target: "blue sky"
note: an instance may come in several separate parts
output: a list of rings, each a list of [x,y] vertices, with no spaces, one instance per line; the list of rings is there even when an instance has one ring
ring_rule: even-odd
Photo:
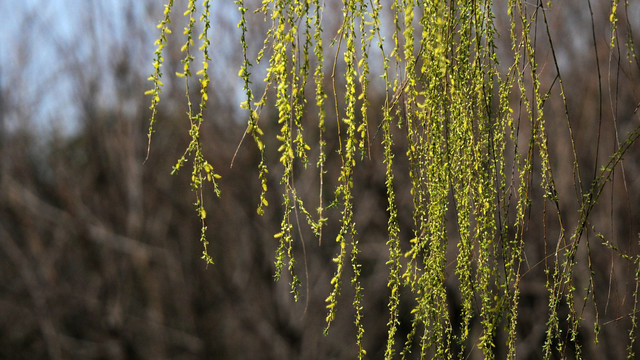
[[[117,59],[117,52],[125,50],[130,62],[145,77],[152,71],[153,43],[158,34],[155,24],[160,20],[163,1],[155,0],[27,0],[23,1],[0,1],[0,84],[9,103],[21,106],[3,109],[8,128],[16,128],[22,125],[35,126],[44,131],[56,129],[64,133],[73,132],[79,115],[74,91],[78,91],[76,85],[98,69],[106,67]],[[230,33],[221,33],[220,28],[236,30],[235,8],[230,1],[213,1],[212,6],[218,23],[211,38],[218,62],[221,54],[233,62],[227,55],[232,52],[231,46],[236,43],[226,38]],[[101,95],[98,103],[107,104],[114,95],[115,87],[113,78],[105,77],[100,80]],[[174,24],[180,24],[178,19],[183,13],[184,1],[176,1],[173,17]],[[224,75],[217,78],[220,86],[232,86],[236,79]],[[174,36],[170,41],[181,42],[181,30],[174,28]],[[171,82],[166,75],[165,84]]]
[[[99,31],[88,29],[91,12],[99,12],[102,18],[108,20],[94,26],[114,30],[112,34],[104,34],[104,40],[109,41],[108,37],[121,38],[126,27],[122,26],[124,6],[130,6],[137,2],[122,0],[105,0],[98,2],[79,0],[55,1],[31,0],[14,2],[4,1],[0,2],[0,50],[0,82],[11,103],[19,105],[20,109],[10,109],[5,113],[9,128],[17,127],[21,125],[36,126],[45,131],[55,127],[64,132],[73,130],[77,113],[73,95],[74,77],[71,67],[94,66],[103,66],[104,64],[89,63],[96,48],[94,41],[87,41],[95,38],[90,32],[99,33]],[[134,8],[143,8],[134,4]]]

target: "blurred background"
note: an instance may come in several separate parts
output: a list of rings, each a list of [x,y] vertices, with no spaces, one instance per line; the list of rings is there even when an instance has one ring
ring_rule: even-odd
[[[148,79],[164,2],[147,0],[0,1],[0,359],[350,359],[356,355],[351,290],[345,285],[337,320],[324,337],[325,300],[334,268],[332,262],[339,209],[330,209],[321,246],[304,225],[301,232],[307,253],[297,242],[298,270],[303,282],[302,298],[297,304],[291,297],[287,278],[273,282],[273,257],[281,219],[278,154],[267,153],[270,177],[269,207],[262,218],[255,213],[260,191],[256,168],[260,158],[252,141],[244,141],[232,169],[229,165],[245,129],[245,114],[240,110],[241,84],[236,76],[241,62],[237,7],[230,2],[213,1],[212,86],[202,136],[207,157],[221,175],[222,198],[207,194],[208,236],[215,265],[206,266],[201,259],[200,225],[192,205],[196,198],[189,190],[189,170],[172,176],[169,172],[189,141],[183,79],[165,75],[157,128],[148,159],[145,163],[150,99],[143,93],[151,87]],[[565,87],[569,117],[575,138],[583,190],[587,190],[596,171],[640,122],[640,64],[629,48],[640,54],[640,41],[629,42],[632,33],[640,34],[640,3],[634,2],[619,12],[618,46],[610,50],[610,1],[591,0],[593,16],[584,1],[560,1],[547,11],[548,22]],[[623,358],[628,343],[634,300],[636,267],[602,245],[597,233],[627,254],[637,256],[640,227],[640,145],[634,143],[590,217],[589,231],[578,255],[578,297],[591,285],[597,294],[583,308],[582,341],[588,358]],[[372,360],[383,357],[386,337],[387,303],[386,193],[380,145],[373,141],[371,157],[356,168],[356,222],[362,250],[366,350]],[[540,359],[547,311],[546,269],[558,235],[557,216],[540,200],[542,192],[536,189],[529,213],[523,268],[518,358]],[[567,230],[576,227],[578,205],[567,121],[544,27],[540,20],[536,47],[543,90],[551,89],[545,108],[552,164]],[[164,74],[173,74],[179,69],[185,1],[176,1],[171,35],[165,57]],[[411,202],[403,157],[399,155],[397,180],[403,247],[412,236]],[[318,195],[317,176],[311,164],[310,171],[298,170],[296,183],[312,210]],[[325,205],[331,202],[337,179],[336,139],[329,138]],[[497,12],[498,47],[505,71],[511,60],[506,13]],[[249,15],[250,55],[256,57],[268,25],[260,16]],[[370,119],[375,133],[384,95],[379,83],[373,82]],[[341,17],[339,1],[326,1],[327,34],[331,34]],[[275,145],[275,114],[267,108],[261,121],[268,144]],[[399,341],[404,343],[410,319],[411,296],[404,293]],[[453,318],[460,311],[453,263],[448,282]],[[335,134],[335,120],[328,104],[328,134]],[[592,329],[596,319],[602,328],[596,345]],[[593,285],[588,277],[587,251],[591,253]],[[455,258],[456,234],[452,226],[450,250]],[[307,128],[314,128],[314,115],[309,113]],[[480,352],[472,350],[468,358],[480,358]],[[406,152],[398,140],[398,155]]]

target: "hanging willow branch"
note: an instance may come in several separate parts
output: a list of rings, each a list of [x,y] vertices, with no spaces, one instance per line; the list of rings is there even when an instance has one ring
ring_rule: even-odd
[[[268,205],[266,198],[268,170],[265,159],[264,133],[259,124],[262,108],[269,103],[276,107],[283,210],[275,258],[276,280],[288,270],[293,297],[298,300],[300,281],[296,271],[295,240],[301,212],[321,244],[325,210],[326,137],[335,137],[338,143],[339,173],[328,175],[337,178],[333,205],[341,210],[330,293],[326,299],[326,333],[336,317],[345,271],[350,267],[358,358],[365,357],[359,238],[355,224],[354,173],[361,162],[370,161],[373,141],[381,143],[387,199],[389,268],[388,333],[385,358],[408,357],[419,343],[420,358],[462,358],[476,345],[487,359],[496,357],[499,349],[506,349],[507,358],[515,358],[522,260],[527,219],[533,188],[539,188],[557,216],[560,234],[548,268],[549,311],[543,352],[548,359],[571,346],[579,357],[580,314],[575,305],[576,292],[574,277],[577,250],[588,227],[590,213],[623,156],[639,138],[639,126],[622,142],[584,195],[563,83],[545,13],[549,3],[509,0],[505,2],[450,0],[342,0],[342,19],[336,34],[327,34],[323,14],[328,6],[318,0],[264,0],[257,9],[250,9],[246,0],[237,0],[242,60],[239,72],[245,99],[239,106],[248,113],[246,134],[254,140],[259,153],[258,178],[261,188],[257,211],[261,216]],[[185,79],[191,142],[175,166],[174,173],[192,161],[192,188],[196,195],[195,207],[202,222],[203,259],[213,262],[207,246],[203,188],[210,181],[218,194],[217,175],[204,157],[200,135],[210,88],[209,67],[210,2],[204,1],[199,11],[194,0],[190,0],[184,13],[188,24],[183,33],[183,72],[175,75]],[[544,22],[566,115],[574,161],[573,175],[579,206],[577,229],[569,233],[562,216],[549,153],[544,105],[550,94],[542,89],[536,53],[540,20]],[[250,59],[247,14],[255,10],[271,23],[264,45],[270,50],[264,93],[257,101],[252,91],[252,67],[264,57],[264,48],[255,59]],[[398,220],[395,156],[406,156],[413,208],[413,232],[404,243]],[[162,85],[161,70],[174,0],[166,4],[154,61],[153,81],[149,142],[154,129]],[[295,174],[306,170],[313,153],[319,178],[319,205],[315,214],[308,211],[296,187]],[[453,324],[445,282],[450,275],[446,252],[456,251],[454,270],[461,299],[460,323]],[[494,10],[507,13],[512,61],[504,67],[499,61]],[[198,112],[193,109],[190,92],[195,32],[199,29],[203,63],[199,75],[200,96]],[[402,348],[397,338],[402,288],[412,293],[410,330]],[[371,81],[375,77],[383,78],[384,103],[379,120],[370,116]],[[616,45],[619,9],[628,5],[611,0],[611,48]],[[449,207],[455,210],[457,249],[446,249],[453,235],[446,229]],[[601,242],[640,269],[640,259],[624,253],[603,237]],[[631,359],[637,324],[633,314],[628,353]],[[330,117],[326,111],[329,82],[335,110]],[[470,339],[472,322],[479,321],[481,332],[478,339]],[[327,135],[325,120],[335,121],[337,133]],[[383,11],[392,19],[393,29],[383,29]],[[506,332],[506,346],[496,344],[500,330]],[[406,155],[393,151],[396,143],[406,144]],[[568,308],[566,323],[560,318],[559,307]],[[627,41],[631,59],[635,57],[631,36]],[[381,130],[380,137],[370,137],[369,128]],[[402,138],[392,131],[393,125],[403,130]],[[633,309],[637,309],[637,274]],[[326,64],[325,55],[330,53],[334,63]],[[539,172],[535,173],[534,157],[539,159]],[[304,121],[316,113],[314,125]],[[334,37],[329,47],[323,40],[329,36]],[[308,87],[314,87],[314,97],[308,95]],[[520,103],[514,112],[513,98]],[[309,124],[317,134],[311,137]]]

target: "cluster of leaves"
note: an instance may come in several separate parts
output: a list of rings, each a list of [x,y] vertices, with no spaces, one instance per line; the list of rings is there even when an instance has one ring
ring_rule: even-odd
[[[378,0],[343,0],[343,19],[330,45],[335,54],[330,82],[336,118],[338,150],[341,165],[333,205],[342,208],[332,288],[326,300],[328,330],[335,316],[345,270],[350,264],[358,357],[365,357],[359,239],[354,218],[354,170],[370,150],[369,127],[382,129],[383,161],[385,165],[388,221],[389,313],[386,359],[395,357],[401,289],[408,289],[413,297],[411,328],[400,355],[406,358],[417,340],[422,357],[450,358],[464,352],[469,343],[471,321],[479,317],[482,330],[477,345],[486,358],[495,358],[501,324],[505,325],[507,358],[515,358],[521,271],[527,214],[533,188],[534,156],[540,159],[539,177],[545,201],[555,210],[561,232],[553,256],[555,260],[547,270],[550,309],[543,352],[547,358],[572,346],[580,357],[578,338],[580,313],[575,304],[576,293],[573,277],[576,253],[588,224],[589,215],[619,162],[640,135],[638,126],[616,150],[583,196],[579,174],[576,186],[579,196],[579,222],[573,233],[565,228],[551,166],[543,106],[550,93],[542,91],[535,48],[535,25],[546,22],[546,11],[552,4],[539,2],[535,12],[530,12],[525,1],[510,0],[505,4],[510,26],[512,62],[505,73],[498,59],[493,11],[499,7],[490,1],[394,0],[389,8],[394,24],[391,43],[384,39],[381,19],[384,3]],[[300,280],[296,272],[294,243],[301,213],[320,240],[324,219],[323,192],[326,160],[325,123],[325,59],[323,7],[319,0],[265,0],[255,11],[271,23],[264,46],[253,63],[248,54],[247,5],[244,0],[235,0],[239,10],[243,62],[239,73],[246,98],[240,106],[248,112],[247,134],[253,139],[260,154],[259,175],[262,190],[257,211],[263,215],[268,187],[263,134],[258,122],[272,92],[277,115],[283,210],[280,231],[273,236],[280,243],[276,251],[276,280],[287,267],[293,296],[298,299]],[[204,1],[201,14],[203,69],[199,71],[201,92],[199,112],[193,113],[189,93],[196,4],[191,0],[185,13],[190,23],[185,29],[184,72],[176,75],[185,77],[191,142],[174,170],[180,169],[189,160],[193,162],[192,184],[202,225],[203,259],[213,262],[207,251],[203,183],[209,179],[218,193],[214,169],[204,158],[199,134],[207,99],[209,51],[209,1]],[[394,124],[403,130],[413,206],[413,233],[408,244],[402,244],[398,219],[394,158],[402,154],[394,152]],[[446,222],[449,206],[455,209],[458,239],[455,269],[462,301],[461,328],[455,332],[447,304],[447,246],[451,235]],[[317,215],[308,211],[295,185],[295,168],[307,169],[310,154],[317,156],[320,189]],[[368,112],[372,53],[379,55],[385,96],[382,119],[369,119]],[[155,116],[161,85],[162,50],[168,30],[172,1],[167,4],[154,64],[152,109]],[[310,111],[305,93],[311,85],[315,88],[318,140],[312,147],[302,117]],[[264,93],[257,101],[252,90],[252,68],[263,59],[266,48],[270,49]],[[611,47],[615,46],[618,0],[611,3]],[[559,307],[568,306],[568,334],[562,335]],[[640,266],[640,258],[625,254],[603,238],[602,242],[619,255]],[[553,61],[565,109],[564,87],[554,52]],[[636,316],[634,312],[630,334],[631,344],[636,334]],[[571,133],[575,173],[579,163]],[[516,113],[510,102],[517,96],[520,104]],[[584,298],[593,297],[592,281]],[[547,26],[546,32],[552,51],[554,46]],[[529,134],[519,132],[526,122]],[[634,357],[630,344],[628,357]],[[638,293],[633,294],[637,308]]]

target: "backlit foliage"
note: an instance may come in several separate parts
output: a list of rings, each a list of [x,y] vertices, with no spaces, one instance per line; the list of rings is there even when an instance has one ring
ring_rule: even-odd
[[[544,104],[552,92],[541,87],[535,35],[542,29],[553,52],[553,38],[548,29],[546,13],[558,4],[510,0],[500,3],[459,0],[342,0],[342,18],[336,33],[328,33],[323,16],[328,5],[318,0],[263,0],[259,7],[250,9],[246,0],[237,0],[242,58],[239,75],[243,82],[244,100],[240,105],[248,119],[246,132],[259,151],[258,179],[262,189],[256,210],[262,215],[267,205],[267,173],[262,111],[269,103],[276,109],[283,213],[280,230],[276,233],[275,278],[279,279],[286,268],[293,296],[298,299],[300,283],[294,248],[302,216],[321,242],[326,208],[323,197],[326,175],[337,178],[333,205],[341,210],[331,290],[326,299],[326,332],[337,316],[337,305],[347,272],[351,277],[358,358],[365,358],[359,238],[355,224],[354,171],[362,162],[371,161],[372,148],[382,149],[386,181],[388,228],[388,334],[385,357],[390,358],[463,358],[476,345],[487,359],[504,352],[507,358],[515,358],[525,233],[534,189],[543,193],[545,211],[557,218],[560,233],[544,263],[549,297],[544,357],[565,356],[568,348],[579,358],[583,355],[579,338],[581,315],[576,299],[595,305],[593,274],[586,289],[577,289],[574,279],[578,247],[589,247],[588,231],[594,231],[589,216],[624,155],[640,136],[638,126],[623,139],[588,187],[582,183],[568,111],[564,120],[570,135],[578,212],[576,228],[568,228],[560,203],[551,164]],[[175,167],[176,171],[191,161],[195,205],[202,224],[203,259],[212,263],[207,247],[203,188],[208,180],[217,192],[217,175],[202,153],[200,130],[211,84],[207,73],[210,61],[210,1],[204,1],[199,9],[193,0],[187,4],[183,70],[176,75],[186,80],[190,143]],[[406,158],[413,208],[413,231],[402,235],[398,219],[398,175],[397,156]],[[155,117],[162,83],[162,51],[167,41],[173,1],[169,1],[162,19],[154,66],[151,108]],[[619,249],[602,235],[596,240],[637,268],[627,357],[633,358],[633,343],[637,333],[638,282],[640,259]],[[319,204],[315,212],[309,209],[296,189],[295,174],[301,171],[317,171],[319,178]],[[260,13],[270,25],[263,48],[255,59],[250,59],[247,14]],[[410,330],[406,339],[398,341],[402,290],[412,293]],[[197,74],[200,93],[199,110],[192,109],[191,91],[195,36],[204,62]],[[381,77],[384,89],[382,119],[369,116],[371,82]],[[453,321],[445,281],[455,275],[463,305],[459,320]],[[496,12],[501,12],[509,22],[501,36],[510,38],[509,56],[498,56]],[[339,173],[326,173],[327,137],[334,137],[338,142]],[[611,49],[618,47],[618,13],[629,5],[612,0],[610,10]],[[554,82],[566,107],[565,90],[554,51],[552,64],[558,73]],[[267,61],[266,77],[258,80],[251,70],[260,62]],[[261,96],[254,96],[252,82],[263,79],[266,89]],[[637,59],[630,34],[624,46],[629,59]],[[476,319],[481,325],[481,334],[472,339],[471,324]],[[326,121],[335,121],[337,133],[325,133]],[[451,237],[458,238],[456,249],[447,248]],[[506,335],[506,344],[498,344],[500,331]],[[597,318],[592,328],[597,337],[600,325]],[[455,233],[447,225],[447,219],[456,222]],[[202,32],[196,36],[198,14]],[[315,124],[303,120],[313,114]],[[383,23],[383,13],[393,21]],[[446,257],[455,253],[453,265]],[[590,251],[586,260],[591,271]],[[154,117],[148,135],[153,133]]]

